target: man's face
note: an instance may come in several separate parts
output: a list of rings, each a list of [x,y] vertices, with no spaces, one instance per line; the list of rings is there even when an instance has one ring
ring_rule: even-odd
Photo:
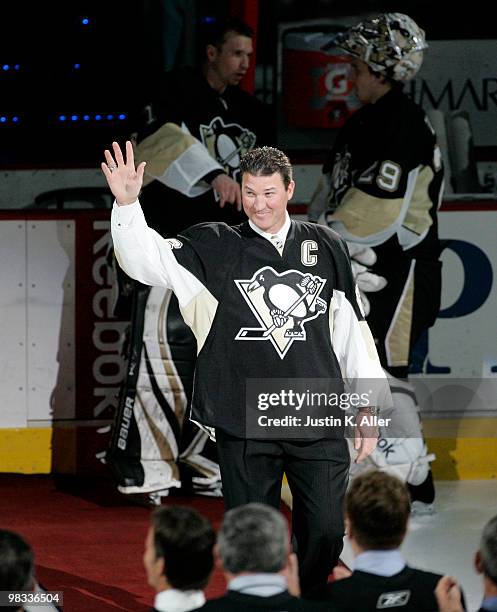
[[[286,189],[282,177],[278,171],[273,174],[268,176],[254,176],[245,172],[242,177],[242,201],[244,210],[248,218],[260,229],[265,232],[274,234],[278,232],[284,224],[286,213],[287,204],[294,192],[294,183],[292,180]]]
[[[354,85],[357,96],[361,103],[366,104],[375,102],[378,98],[379,90],[379,86],[381,86],[381,81],[378,77],[371,73],[367,64],[361,60],[354,58],[351,62],[351,79]]]
[[[164,571],[164,558],[156,558],[156,553],[154,543],[154,533],[152,525],[148,531],[145,542],[145,548],[143,556],[143,562],[147,575],[148,584],[156,590],[160,589],[159,585]]]
[[[225,85],[238,85],[248,70],[250,63],[250,59],[253,52],[252,42],[251,38],[234,33],[228,32],[224,43],[221,48],[214,47],[213,45],[209,45],[207,49],[208,60],[211,68]]]

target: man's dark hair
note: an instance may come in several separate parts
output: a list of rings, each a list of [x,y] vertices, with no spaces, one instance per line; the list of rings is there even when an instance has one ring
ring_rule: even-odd
[[[5,530],[0,530],[0,591],[32,590],[33,586],[34,562],[34,558],[32,550],[28,543],[21,536],[14,532]]]
[[[220,49],[226,41],[227,38],[230,33],[237,35],[245,36],[253,39],[254,33],[251,27],[242,20],[235,18],[230,18],[223,20],[216,20],[211,23],[204,25],[200,32],[201,41],[204,52],[207,45],[212,45]]]
[[[249,151],[241,158],[240,165],[240,172],[249,174],[253,176],[269,176],[277,172],[281,175],[286,190],[292,180],[293,174],[291,163],[287,156],[277,148],[265,146],[265,147],[256,148]]]
[[[215,541],[215,533],[209,521],[193,509],[179,506],[170,507],[164,506],[155,510],[152,515],[152,524],[154,535],[154,545],[156,558],[164,557],[165,565],[165,575],[169,584],[176,589],[183,590],[203,589],[207,584],[213,568],[213,548]]]
[[[400,546],[405,536],[410,512],[410,499],[408,490],[404,483],[396,477],[380,471],[371,470],[354,478],[345,497],[345,513],[349,520],[357,543],[364,549],[394,549]]]
[[[482,533],[480,545],[480,557],[484,574],[497,586],[497,516],[496,514],[485,526]]]
[[[262,573],[277,573],[284,567],[287,559],[289,543],[288,527],[284,518],[278,510],[264,504],[256,503],[252,503],[229,510],[225,515],[218,536],[218,548],[225,570],[233,574],[238,574],[243,572]]]

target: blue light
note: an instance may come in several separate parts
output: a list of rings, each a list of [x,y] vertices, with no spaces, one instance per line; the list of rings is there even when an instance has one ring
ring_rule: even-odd
[[[96,121],[100,121],[105,120],[109,121],[122,120],[120,121],[127,119],[127,114],[123,113],[115,114],[116,113],[102,114],[100,113],[93,115],[87,113],[82,115],[76,114],[72,114],[68,115],[64,114],[57,115],[58,120],[63,122],[68,120],[73,122],[82,121],[80,120],[87,122],[92,120],[92,117]]]
[[[75,63],[73,66],[76,70],[80,69],[81,65],[79,63]]]
[[[88,25],[89,23],[89,19],[85,17],[84,19],[83,17],[81,21],[82,25]]]
[[[4,123],[8,120],[7,119],[5,116],[1,116],[0,118],[0,122],[3,123]]]
[[[14,70],[16,70],[16,71],[20,69],[20,65],[19,64],[15,64],[17,65],[14,65]]]
[[[2,67],[4,71],[8,71],[10,67],[9,64],[4,64]]]
[[[201,22],[204,24],[211,24],[216,23],[217,20],[216,17],[212,16],[205,16],[201,18]]]
[[[12,122],[16,123],[19,122],[19,117],[15,116],[12,117]]]

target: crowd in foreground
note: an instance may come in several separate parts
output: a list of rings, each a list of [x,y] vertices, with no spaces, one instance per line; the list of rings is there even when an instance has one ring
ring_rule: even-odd
[[[354,478],[347,493],[344,508],[347,535],[354,553],[353,568],[338,565],[325,588],[301,594],[297,558],[291,544],[289,526],[283,514],[264,504],[252,503],[229,510],[225,515],[217,536],[209,521],[195,510],[184,506],[165,505],[153,511],[146,539],[143,560],[149,584],[155,591],[154,612],[229,611],[269,610],[351,612],[390,609],[406,612],[459,612],[466,609],[462,588],[453,577],[412,567],[405,562],[400,549],[407,532],[411,505],[408,491],[404,483],[388,473],[372,470]],[[34,575],[33,553],[28,543],[18,534],[0,529],[0,591],[40,590]],[[497,515],[485,525],[474,561],[476,571],[481,574],[483,591],[480,611],[497,611]],[[227,588],[225,595],[206,601],[204,593],[215,567],[225,576]]]

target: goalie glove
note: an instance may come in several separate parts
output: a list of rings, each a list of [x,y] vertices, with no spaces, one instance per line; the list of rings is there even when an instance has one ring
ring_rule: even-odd
[[[357,245],[353,243],[347,243],[350,252],[352,247],[362,247],[355,258],[351,253],[351,265],[352,271],[359,293],[363,307],[365,317],[367,317],[370,311],[370,303],[365,293],[380,291],[386,286],[387,280],[381,276],[370,272],[367,266],[360,263],[361,259],[371,261],[374,257],[373,264],[376,259],[373,249],[369,247],[363,247],[363,245]]]
[[[376,261],[376,255],[374,251],[371,247],[361,244],[353,242],[346,242],[351,260],[351,265],[353,276],[358,288],[364,312],[364,317],[368,315],[370,311],[370,304],[368,299],[366,293],[379,291],[386,286],[387,280],[383,277],[369,271],[369,269]],[[333,224],[328,222],[326,212],[319,217],[318,223],[333,228]]]

